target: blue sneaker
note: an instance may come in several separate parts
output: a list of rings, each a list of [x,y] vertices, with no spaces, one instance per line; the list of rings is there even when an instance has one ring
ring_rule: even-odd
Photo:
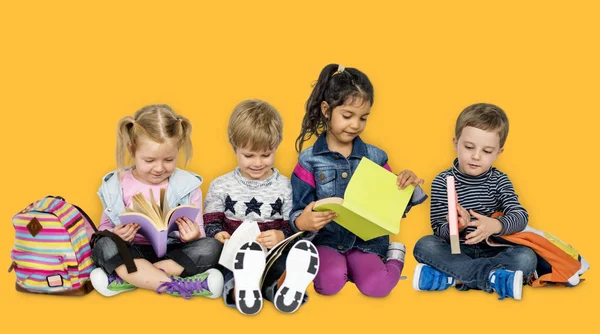
[[[500,295],[499,301],[503,299],[507,296],[512,298],[516,300],[521,300],[522,296],[523,278],[523,272],[519,270],[513,271],[502,269],[496,269],[490,273],[489,279],[490,287]]]
[[[425,264],[419,263],[415,269],[413,280],[413,288],[418,291],[441,291],[445,290],[451,286],[455,286],[455,279],[437,270],[432,267]]]

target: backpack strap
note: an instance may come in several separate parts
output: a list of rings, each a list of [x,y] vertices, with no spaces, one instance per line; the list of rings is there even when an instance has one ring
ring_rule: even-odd
[[[89,225],[93,228],[94,232],[98,232],[98,230],[93,221],[87,213],[82,209],[79,206],[72,204],[84,217],[87,221]]]
[[[101,236],[110,238],[116,245],[120,255],[124,262],[129,273],[137,272],[137,268],[129,251],[127,243],[117,235],[109,231],[98,231],[97,228],[87,213],[79,207],[73,204],[67,203],[62,197],[56,196],[47,196],[45,200],[49,200],[52,202],[46,202],[43,200],[36,204],[44,209],[45,211],[56,215],[63,224],[71,236],[73,235],[73,228],[78,220],[68,219],[62,217],[63,215],[58,216],[56,211],[63,208],[64,205],[69,205],[76,209],[85,220],[87,220],[89,225],[91,225],[95,232],[89,245],[93,247],[97,239]]]
[[[91,245],[93,248],[95,244],[100,237],[107,237],[111,239],[115,244],[122,259],[127,269],[128,273],[132,273],[137,271],[137,268],[134,262],[130,252],[128,248],[128,244],[120,237],[112,232],[106,230],[101,231],[97,231],[92,237]]]
[[[65,219],[56,214],[56,211],[60,210],[65,205],[69,205],[73,207],[78,210],[81,215],[93,229],[95,233],[98,231],[93,221],[87,213],[80,207],[72,203],[68,203],[63,197],[59,196],[54,196],[50,195],[45,197],[45,199],[54,199],[48,203],[41,201],[38,203],[34,203],[43,208],[45,212],[51,213],[56,215],[63,224],[67,230],[71,233],[70,229],[74,228],[75,223],[70,223],[62,219]],[[59,204],[56,200],[60,201],[65,203]]]

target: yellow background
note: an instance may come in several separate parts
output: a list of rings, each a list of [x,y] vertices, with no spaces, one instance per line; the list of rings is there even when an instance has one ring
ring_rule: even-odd
[[[595,161],[598,153],[599,6],[594,2],[503,2],[481,1],[460,2],[406,1],[387,6],[377,1],[229,2],[166,5],[155,3],[104,3],[70,2],[0,4],[1,187],[0,222],[0,263],[8,268],[13,235],[11,216],[31,202],[49,194],[60,195],[86,209],[97,220],[102,210],[96,191],[103,175],[115,167],[115,130],[118,119],[149,103],[166,103],[193,121],[194,158],[187,168],[204,176],[203,192],[213,179],[235,168],[235,158],[227,142],[226,124],[233,105],[246,98],[264,98],[284,115],[284,138],[275,165],[288,176],[296,163],[294,141],[299,132],[305,102],[323,65],[340,62],[368,73],[377,95],[363,139],[387,150],[393,170],[410,169],[427,180],[427,193],[434,175],[450,166],[454,155],[451,143],[455,118],[466,105],[483,101],[498,104],[508,113],[511,124],[507,145],[496,166],[510,175],[523,205],[529,210],[531,226],[549,231],[576,247],[593,265],[582,285],[575,288],[525,288],[523,301],[497,300],[496,295],[475,291],[415,292],[410,285],[415,263],[411,249],[418,238],[431,232],[428,220],[429,202],[412,210],[395,239],[404,242],[409,248],[404,274],[408,276],[383,300],[363,297],[352,283],[334,297],[318,296],[310,286],[310,302],[291,317],[279,313],[268,303],[257,317],[246,317],[224,306],[221,300],[194,299],[189,301],[142,290],[107,299],[94,292],[83,298],[26,295],[14,291],[14,273],[0,275],[1,316],[4,329],[43,333],[81,330],[97,332],[147,330],[186,332],[241,330],[249,332],[410,333],[431,330],[448,332],[569,331],[598,328],[598,319],[590,309],[598,304],[597,272],[598,254],[598,173]]]

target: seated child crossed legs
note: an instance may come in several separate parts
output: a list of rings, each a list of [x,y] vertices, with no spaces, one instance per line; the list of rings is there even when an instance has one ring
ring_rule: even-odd
[[[266,102],[258,100],[246,100],[236,106],[230,117],[228,128],[229,140],[237,157],[238,165],[233,171],[219,177],[211,183],[205,201],[205,210],[204,219],[207,236],[211,236],[224,243],[244,221],[256,221],[261,232],[256,241],[242,246],[236,256],[236,263],[234,273],[224,268],[224,279],[223,298],[226,304],[231,306],[235,305],[241,313],[250,315],[258,313],[262,308],[262,297],[274,303],[277,309],[286,313],[293,313],[307,300],[306,289],[318,271],[318,254],[316,248],[310,242],[302,240],[294,244],[289,252],[284,252],[269,269],[264,284],[260,287],[260,280],[265,268],[265,249],[271,248],[293,234],[289,224],[292,196],[290,180],[273,167],[276,151],[282,139],[282,119],[276,109]],[[286,270],[286,278],[278,288],[278,280]]]
[[[184,150],[186,162],[191,155],[191,124],[187,118],[176,114],[168,105],[150,105],[139,110],[135,115],[122,118],[118,123],[117,148],[117,169],[104,177],[98,193],[102,201],[104,211],[99,228],[100,234],[94,238],[92,256],[98,267],[89,275],[96,291],[105,296],[113,296],[139,287],[186,298],[201,296],[218,299],[222,291],[223,276],[216,268],[222,245],[211,238],[205,238],[201,212],[195,217],[186,217],[177,221],[178,230],[170,234],[166,255],[160,258],[141,232],[139,225],[126,221],[121,221],[119,215],[131,206],[135,195],[141,192],[146,198],[153,195],[158,203],[161,190],[165,189],[170,208],[182,204],[193,204],[202,209],[201,176],[176,167],[179,151]],[[127,152],[134,161],[134,165],[125,168],[124,163]]]
[[[537,268],[537,256],[530,248],[522,246],[504,247],[492,247],[485,241],[490,237],[495,237],[520,232],[528,225],[528,213],[518,201],[518,197],[508,176],[491,165],[503,151],[508,132],[508,120],[504,111],[495,105],[481,103],[472,105],[463,110],[457,120],[455,128],[454,146],[457,156],[452,167],[440,173],[432,182],[430,219],[434,235],[422,237],[415,245],[414,256],[419,263],[416,268],[413,280],[413,287],[417,290],[443,290],[455,285],[461,290],[478,289],[488,292],[496,291],[502,299],[507,296],[518,300],[522,299],[522,287],[525,279],[526,283]],[[446,182],[446,176],[454,176],[458,203],[457,208],[461,254],[451,254],[447,216],[448,212]],[[494,219],[499,212],[504,215]]]

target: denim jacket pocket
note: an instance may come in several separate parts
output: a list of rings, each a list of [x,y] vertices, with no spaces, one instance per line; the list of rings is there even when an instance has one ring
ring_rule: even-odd
[[[335,189],[336,169],[315,169],[315,177],[316,187],[317,199],[321,199],[335,196]]]

